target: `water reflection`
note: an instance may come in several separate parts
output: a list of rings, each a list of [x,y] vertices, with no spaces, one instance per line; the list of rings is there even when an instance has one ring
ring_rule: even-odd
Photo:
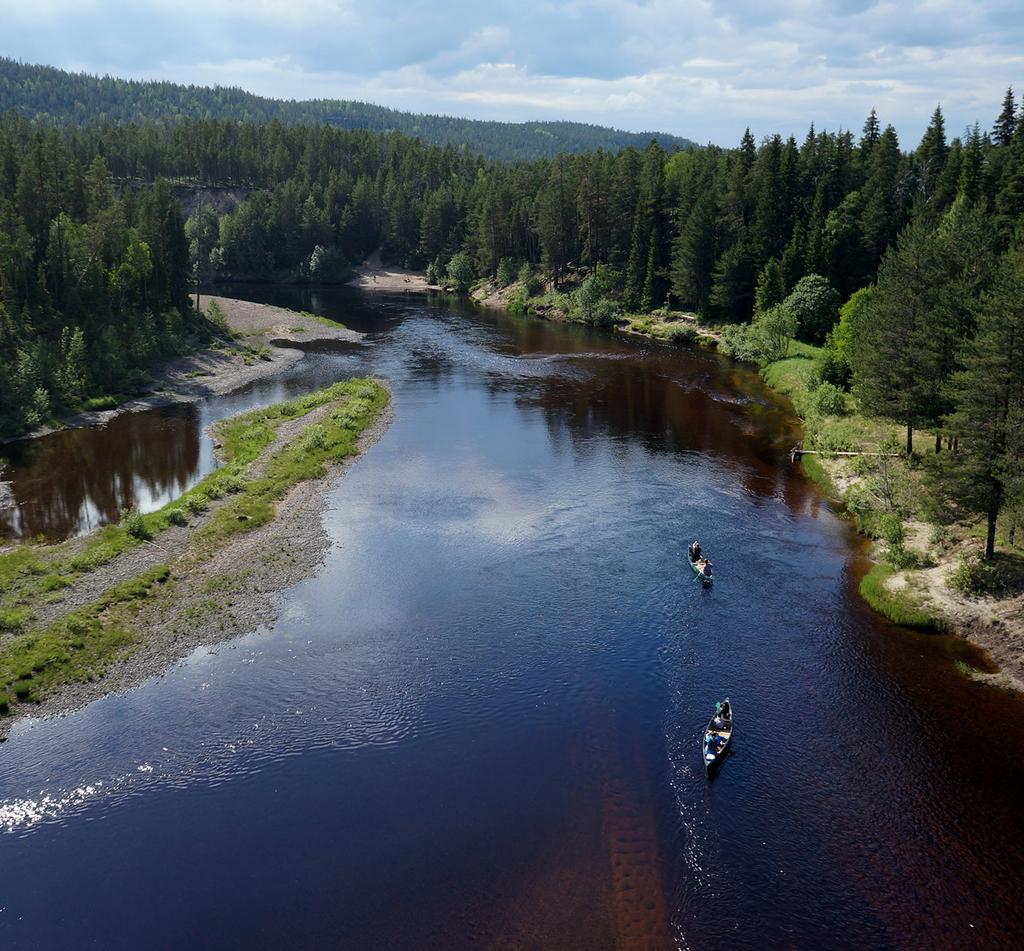
[[[103,426],[61,431],[42,438],[11,443],[3,451],[8,464],[0,473],[0,477],[9,483],[11,506],[0,510],[0,534],[20,538],[42,537],[53,540],[87,532],[117,519],[129,507],[150,512],[183,492],[214,464],[211,451],[199,438],[203,415],[195,405],[162,408],[142,413],[122,413]]]

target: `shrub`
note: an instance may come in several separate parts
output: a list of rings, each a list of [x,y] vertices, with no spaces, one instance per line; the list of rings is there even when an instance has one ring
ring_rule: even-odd
[[[133,508],[129,508],[123,514],[120,520],[120,526],[132,537],[138,540],[147,540],[151,537],[151,533],[146,523],[145,518],[142,513]]]
[[[184,526],[188,524],[188,519],[186,513],[180,508],[175,508],[168,510],[167,517],[170,524],[178,526]]]
[[[16,634],[22,632],[24,625],[24,616],[22,612],[11,609],[0,609],[0,633]]]
[[[929,536],[929,544],[934,547],[944,550],[952,546],[955,541],[955,534],[948,526],[942,525],[934,525],[931,530]]]
[[[840,388],[829,382],[822,382],[811,394],[811,406],[819,415],[838,416],[846,415],[848,411],[846,395]]]
[[[426,279],[428,284],[437,285],[441,284],[445,275],[445,270],[444,263],[439,255],[428,265],[426,272]]]
[[[225,316],[222,309],[216,300],[209,300],[207,306],[206,315],[208,320],[218,332],[226,336],[230,335],[230,330]]]
[[[786,299],[783,306],[796,320],[798,328],[796,335],[802,340],[816,344],[821,344],[837,321],[840,297],[838,293],[830,284],[826,278],[816,274],[810,274],[800,280]]]
[[[313,424],[306,429],[298,442],[299,449],[304,453],[322,451],[326,449],[328,445],[328,440],[326,431],[322,425],[318,424]]]
[[[1006,587],[1006,577],[995,562],[985,559],[979,555],[962,557],[959,566],[947,575],[946,583],[951,588],[968,597],[978,597],[988,594],[997,594]]]
[[[467,291],[476,278],[476,270],[471,257],[466,251],[460,251],[449,261],[446,271],[447,281],[458,291],[462,292]]]
[[[121,401],[120,397],[113,395],[102,395],[104,396],[92,397],[84,401],[82,408],[87,411],[99,411],[112,409],[117,407]]]
[[[209,497],[203,493],[199,492],[191,495],[184,499],[183,505],[190,514],[196,515],[201,514],[207,511],[209,506]]]
[[[783,305],[776,305],[760,313],[755,317],[750,333],[751,341],[757,352],[757,361],[763,365],[784,359],[788,356],[791,338],[797,333],[798,323],[793,311]]]
[[[533,297],[539,295],[543,289],[543,283],[539,276],[534,272],[529,263],[524,263],[520,268],[516,279],[523,285],[523,291],[527,297]]]
[[[495,279],[495,283],[500,287],[506,287],[515,281],[517,270],[516,265],[513,259],[508,257],[503,257],[499,262],[496,270]]]
[[[696,328],[690,324],[681,322],[669,324],[664,328],[663,333],[664,338],[670,342],[677,345],[686,345],[695,343],[698,336]]]

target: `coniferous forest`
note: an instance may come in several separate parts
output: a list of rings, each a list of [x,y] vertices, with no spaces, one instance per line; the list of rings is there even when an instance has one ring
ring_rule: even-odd
[[[0,112],[14,110],[23,115],[59,125],[101,121],[134,121],[191,118],[216,118],[250,122],[280,121],[286,124],[322,124],[339,128],[407,134],[432,144],[451,144],[493,159],[511,161],[554,156],[563,152],[581,153],[600,148],[617,150],[632,145],[642,148],[653,137],[667,148],[692,146],[687,139],[662,133],[635,133],[581,122],[559,121],[505,122],[407,113],[364,102],[326,99],[299,101],[265,98],[235,87],[206,87],[159,81],[138,81],[68,72],[47,66],[30,65],[0,56]]]
[[[658,144],[505,164],[395,133],[222,118],[58,125],[8,112],[0,121],[0,380],[4,431],[17,431],[125,384],[154,358],[194,345],[205,326],[187,303],[189,281],[218,279],[336,281],[378,247],[386,260],[449,275],[458,286],[496,274],[504,284],[520,273],[541,271],[554,285],[589,274],[610,306],[586,309],[590,322],[611,323],[624,311],[643,312],[666,306],[696,312],[703,321],[750,326],[732,337],[733,352],[765,361],[772,340],[794,337],[824,347],[819,374],[830,387],[855,393],[863,410],[905,425],[910,450],[915,427],[948,433],[966,453],[947,480],[951,492],[989,519],[989,550],[999,510],[1020,495],[1024,393],[1021,221],[1024,216],[1024,118],[1010,90],[988,126],[951,134],[938,107],[919,143],[906,143],[872,111],[860,132],[809,129],[802,141],[745,133],[736,148],[707,147],[668,151]],[[187,200],[187,220],[175,194]]]

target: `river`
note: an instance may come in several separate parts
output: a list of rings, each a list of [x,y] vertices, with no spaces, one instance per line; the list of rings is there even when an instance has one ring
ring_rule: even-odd
[[[717,356],[418,297],[363,298],[355,292],[248,287],[238,295],[328,314],[369,335],[366,344],[309,354],[289,372],[229,397],[120,417],[112,426],[25,443],[7,473],[24,504],[7,529],[70,535],[110,518],[126,503],[152,507],[195,481],[215,463],[202,427],[212,419],[354,374],[377,373],[392,383],[395,418],[389,430],[332,490],[325,523],[334,544],[320,573],[283,593],[278,624],[194,656],[165,676],[61,719],[23,722],[0,749],[0,948],[352,948],[1024,948],[1024,703],[961,677],[952,660],[972,655],[963,642],[898,630],[876,618],[855,594],[865,563],[858,541],[787,458],[797,434],[791,410],[750,371]],[[703,776],[698,740],[716,699],[729,695],[737,712],[734,751],[712,783]],[[715,587],[697,587],[683,559],[691,538],[699,537],[716,562]],[[49,482],[34,495],[25,488],[49,468]]]

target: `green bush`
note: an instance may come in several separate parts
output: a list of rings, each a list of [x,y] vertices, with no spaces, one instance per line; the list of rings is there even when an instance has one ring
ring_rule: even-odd
[[[528,297],[534,297],[539,295],[543,289],[543,283],[540,277],[534,271],[528,263],[524,263],[520,268],[516,279],[523,285],[523,292]]]
[[[218,302],[214,300],[210,300],[207,305],[206,316],[209,321],[218,332],[226,336],[230,336],[230,330],[224,313]]]
[[[696,343],[698,336],[696,328],[688,323],[680,322],[666,325],[662,333],[665,339],[674,344],[679,345],[686,345]]]
[[[837,386],[829,382],[821,382],[811,393],[811,406],[819,415],[836,416],[842,416],[847,414],[849,410],[846,394]]]
[[[831,286],[827,279],[817,274],[810,274],[800,279],[782,306],[797,321],[798,329],[795,335],[804,341],[816,344],[822,343],[837,321],[840,299],[838,292]]]
[[[948,574],[946,580],[947,586],[969,597],[979,597],[984,595],[1000,593],[1006,586],[1006,579],[998,564],[978,555],[962,557],[959,566]]]
[[[445,266],[440,256],[436,256],[434,260],[429,263],[426,272],[426,279],[428,284],[435,285],[439,285],[443,282],[445,274]]]
[[[24,616],[21,611],[10,609],[0,609],[0,634],[16,634],[21,632],[24,627]]]
[[[171,525],[184,526],[188,524],[188,519],[186,513],[180,508],[173,508],[167,511],[167,518]]]
[[[108,394],[108,395],[93,397],[86,399],[82,405],[82,409],[88,411],[99,411],[113,409],[117,407],[123,400],[120,396]]]
[[[193,515],[198,515],[207,511],[209,507],[209,498],[205,493],[197,492],[188,496],[182,501],[186,511]]]
[[[147,540],[151,538],[151,532],[142,513],[133,508],[129,508],[123,514],[120,520],[120,526],[132,537],[138,540]]]
[[[449,284],[458,291],[463,292],[467,291],[476,278],[476,268],[470,255],[464,251],[459,251],[449,262],[446,269],[446,278]]]
[[[500,287],[504,288],[511,284],[515,281],[518,269],[514,260],[509,257],[504,257],[499,261],[495,275],[495,283]]]

